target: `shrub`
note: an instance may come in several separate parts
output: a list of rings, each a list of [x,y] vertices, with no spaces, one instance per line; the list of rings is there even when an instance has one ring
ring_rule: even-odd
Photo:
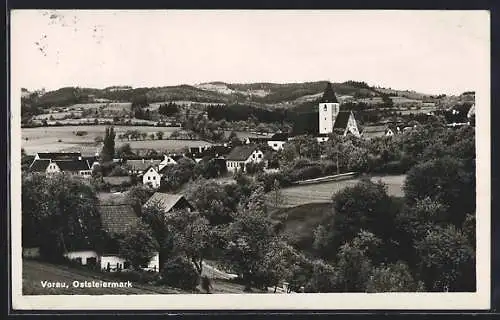
[[[180,256],[178,256],[167,260],[163,267],[161,275],[161,283],[174,287],[186,290],[194,291],[199,283],[199,275],[194,266],[188,259]]]
[[[121,280],[128,281],[145,284],[155,284],[159,281],[160,277],[160,273],[149,271],[132,270],[128,271],[111,273],[109,274]]]

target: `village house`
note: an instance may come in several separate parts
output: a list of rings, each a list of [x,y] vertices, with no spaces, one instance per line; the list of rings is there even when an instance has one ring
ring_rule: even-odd
[[[143,209],[154,205],[158,205],[166,214],[174,210],[184,210],[191,211],[195,210],[188,200],[181,194],[173,194],[167,193],[155,192],[148,200],[143,206]]]
[[[233,149],[226,158],[226,164],[228,172],[242,171],[246,171],[246,166],[250,163],[260,163],[264,161],[264,154],[257,145],[245,145],[243,146],[238,146]]]
[[[284,145],[288,140],[289,137],[288,134],[284,133],[276,133],[271,137],[269,141],[267,141],[267,145],[273,149],[273,150],[278,151],[282,150]]]
[[[112,272],[122,271],[126,271],[130,269],[130,265],[119,253],[119,248],[116,237],[124,234],[138,222],[138,217],[130,204],[122,203],[117,204],[99,204],[98,209],[100,214],[101,222],[104,231],[109,237],[109,241],[98,248],[81,248],[70,250],[63,255],[67,258],[76,261],[83,265],[94,265],[99,266],[101,270]],[[145,265],[140,267],[146,271],[159,271],[159,253],[155,253],[151,260]]]
[[[79,176],[85,178],[90,178],[92,174],[92,168],[87,160],[51,160],[43,159],[37,160],[35,159],[28,169],[32,172],[37,172],[44,173],[50,176],[58,173],[67,174],[74,176]]]
[[[144,173],[142,177],[142,180],[144,185],[148,185],[155,189],[157,189],[160,187],[162,174],[161,176],[160,171],[162,170],[158,170],[157,167],[153,166],[149,166]]]
[[[126,163],[125,163],[129,170],[129,174],[143,175],[142,174],[151,167],[155,168],[155,170],[159,171],[159,166],[162,160],[151,159],[147,160],[143,158],[144,159],[136,160],[127,160]]]
[[[160,162],[158,166],[158,170],[162,170],[165,166],[169,165],[173,165],[177,164],[180,159],[185,158],[185,156],[181,154],[172,154],[170,155],[164,155],[164,159]]]

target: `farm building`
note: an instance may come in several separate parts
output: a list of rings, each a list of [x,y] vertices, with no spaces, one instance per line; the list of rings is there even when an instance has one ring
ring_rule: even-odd
[[[267,145],[273,149],[273,150],[278,151],[282,150],[285,143],[288,141],[289,135],[285,133],[277,133],[273,135],[267,143]]]
[[[164,159],[159,163],[158,170],[161,171],[165,166],[169,165],[173,165],[177,164],[180,159],[185,158],[185,156],[181,154],[173,154],[169,155],[164,155]]]
[[[40,152],[35,154],[35,160],[68,160],[81,159],[82,155],[80,152]]]
[[[140,160],[127,160],[125,164],[129,167],[129,173],[132,174],[143,174],[150,167],[154,167],[157,171],[162,160],[148,159],[150,160],[142,159]]]
[[[180,194],[176,194],[164,193],[157,192],[153,194],[143,206],[143,209],[153,205],[159,205],[163,211],[167,213],[173,210],[186,210],[191,211],[195,209],[190,203],[184,196]]]
[[[101,215],[101,221],[104,231],[113,238],[116,235],[122,235],[126,232],[138,222],[138,218],[132,206],[125,204],[118,205],[99,205],[99,211]],[[107,248],[102,248],[103,252],[100,257],[100,263],[101,269],[112,271],[118,271],[129,268],[128,263],[118,254],[116,246],[111,245]],[[150,271],[159,271],[159,253],[156,253],[147,265],[142,266],[142,269]]]
[[[137,223],[138,217],[130,204],[109,204],[109,205],[99,205],[99,211],[103,228],[110,238],[110,241],[97,250],[89,248],[83,248],[80,250],[71,250],[64,254],[69,259],[77,261],[83,265],[89,265],[94,264],[99,265],[102,270],[106,270],[111,272],[118,271],[127,270],[129,266],[128,262],[118,254],[119,248],[115,240],[117,235],[122,235]],[[142,266],[142,270],[155,271],[159,271],[159,255],[157,252],[147,265]]]
[[[43,159],[37,160],[35,159],[29,168],[29,171],[34,172],[46,173],[47,175],[51,175],[59,173],[68,174],[75,176],[78,176],[86,178],[90,178],[92,174],[92,169],[88,161],[84,160],[51,160]]]
[[[259,163],[264,161],[264,154],[262,150],[258,146],[254,145],[246,145],[244,146],[238,146],[234,148],[231,152],[226,158],[226,164],[228,172],[234,172],[238,170],[246,171],[246,165],[250,163]]]

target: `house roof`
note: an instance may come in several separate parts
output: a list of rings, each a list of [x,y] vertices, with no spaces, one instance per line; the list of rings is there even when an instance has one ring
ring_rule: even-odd
[[[287,141],[287,140],[289,136],[287,133],[278,133],[274,134],[271,138],[271,140],[276,141]]]
[[[88,162],[85,160],[55,160],[57,161],[53,161],[58,165],[62,172],[63,171],[72,171],[89,170],[91,169]]]
[[[338,101],[333,90],[332,86],[330,82],[328,82],[322,97],[320,101],[320,103],[338,103]]]
[[[126,232],[130,226],[134,226],[137,222],[138,218],[132,206],[127,204],[113,204],[111,205],[99,205],[98,207],[101,217],[101,221],[103,229],[107,232],[112,233],[118,233],[118,234]]]
[[[335,120],[335,125],[334,123],[333,129],[345,129],[347,126],[349,118],[351,114],[351,112],[349,111],[340,111]]]
[[[271,140],[271,137],[248,137],[248,140],[251,142],[257,143],[262,142],[266,142]]]
[[[42,152],[37,154],[40,159],[43,159],[56,160],[60,159],[77,158],[81,156],[81,153],[79,152]]]
[[[49,160],[43,159],[39,159],[41,160],[34,160],[32,164],[30,165],[29,170],[33,172],[45,172],[47,168],[51,161]]]
[[[247,160],[250,156],[257,148],[257,146],[253,145],[247,145],[243,146],[238,146],[233,149],[229,154],[226,159],[230,161],[242,161]]]
[[[143,159],[145,160],[127,160],[126,164],[130,166],[133,170],[143,171],[147,170],[150,166],[159,166],[162,160],[147,159],[149,160]]]
[[[152,195],[144,205],[144,207],[147,207],[153,204],[159,204],[165,211],[166,212],[170,211],[180,200],[184,198],[184,196],[180,194],[173,194],[156,192]]]

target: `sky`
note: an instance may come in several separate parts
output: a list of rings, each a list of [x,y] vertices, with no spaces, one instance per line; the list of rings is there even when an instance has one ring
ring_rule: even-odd
[[[424,11],[280,10],[199,10],[141,10],[137,11],[97,10],[14,10],[11,14],[11,72],[21,86],[31,90],[44,88],[50,90],[68,86],[100,88],[116,85],[129,85],[135,87],[152,87],[220,81],[236,83],[265,82],[280,83],[329,80],[335,83],[350,80],[364,81],[371,85],[416,91],[432,94],[456,94],[475,89],[484,82],[485,73],[489,73],[489,15],[487,11]]]

